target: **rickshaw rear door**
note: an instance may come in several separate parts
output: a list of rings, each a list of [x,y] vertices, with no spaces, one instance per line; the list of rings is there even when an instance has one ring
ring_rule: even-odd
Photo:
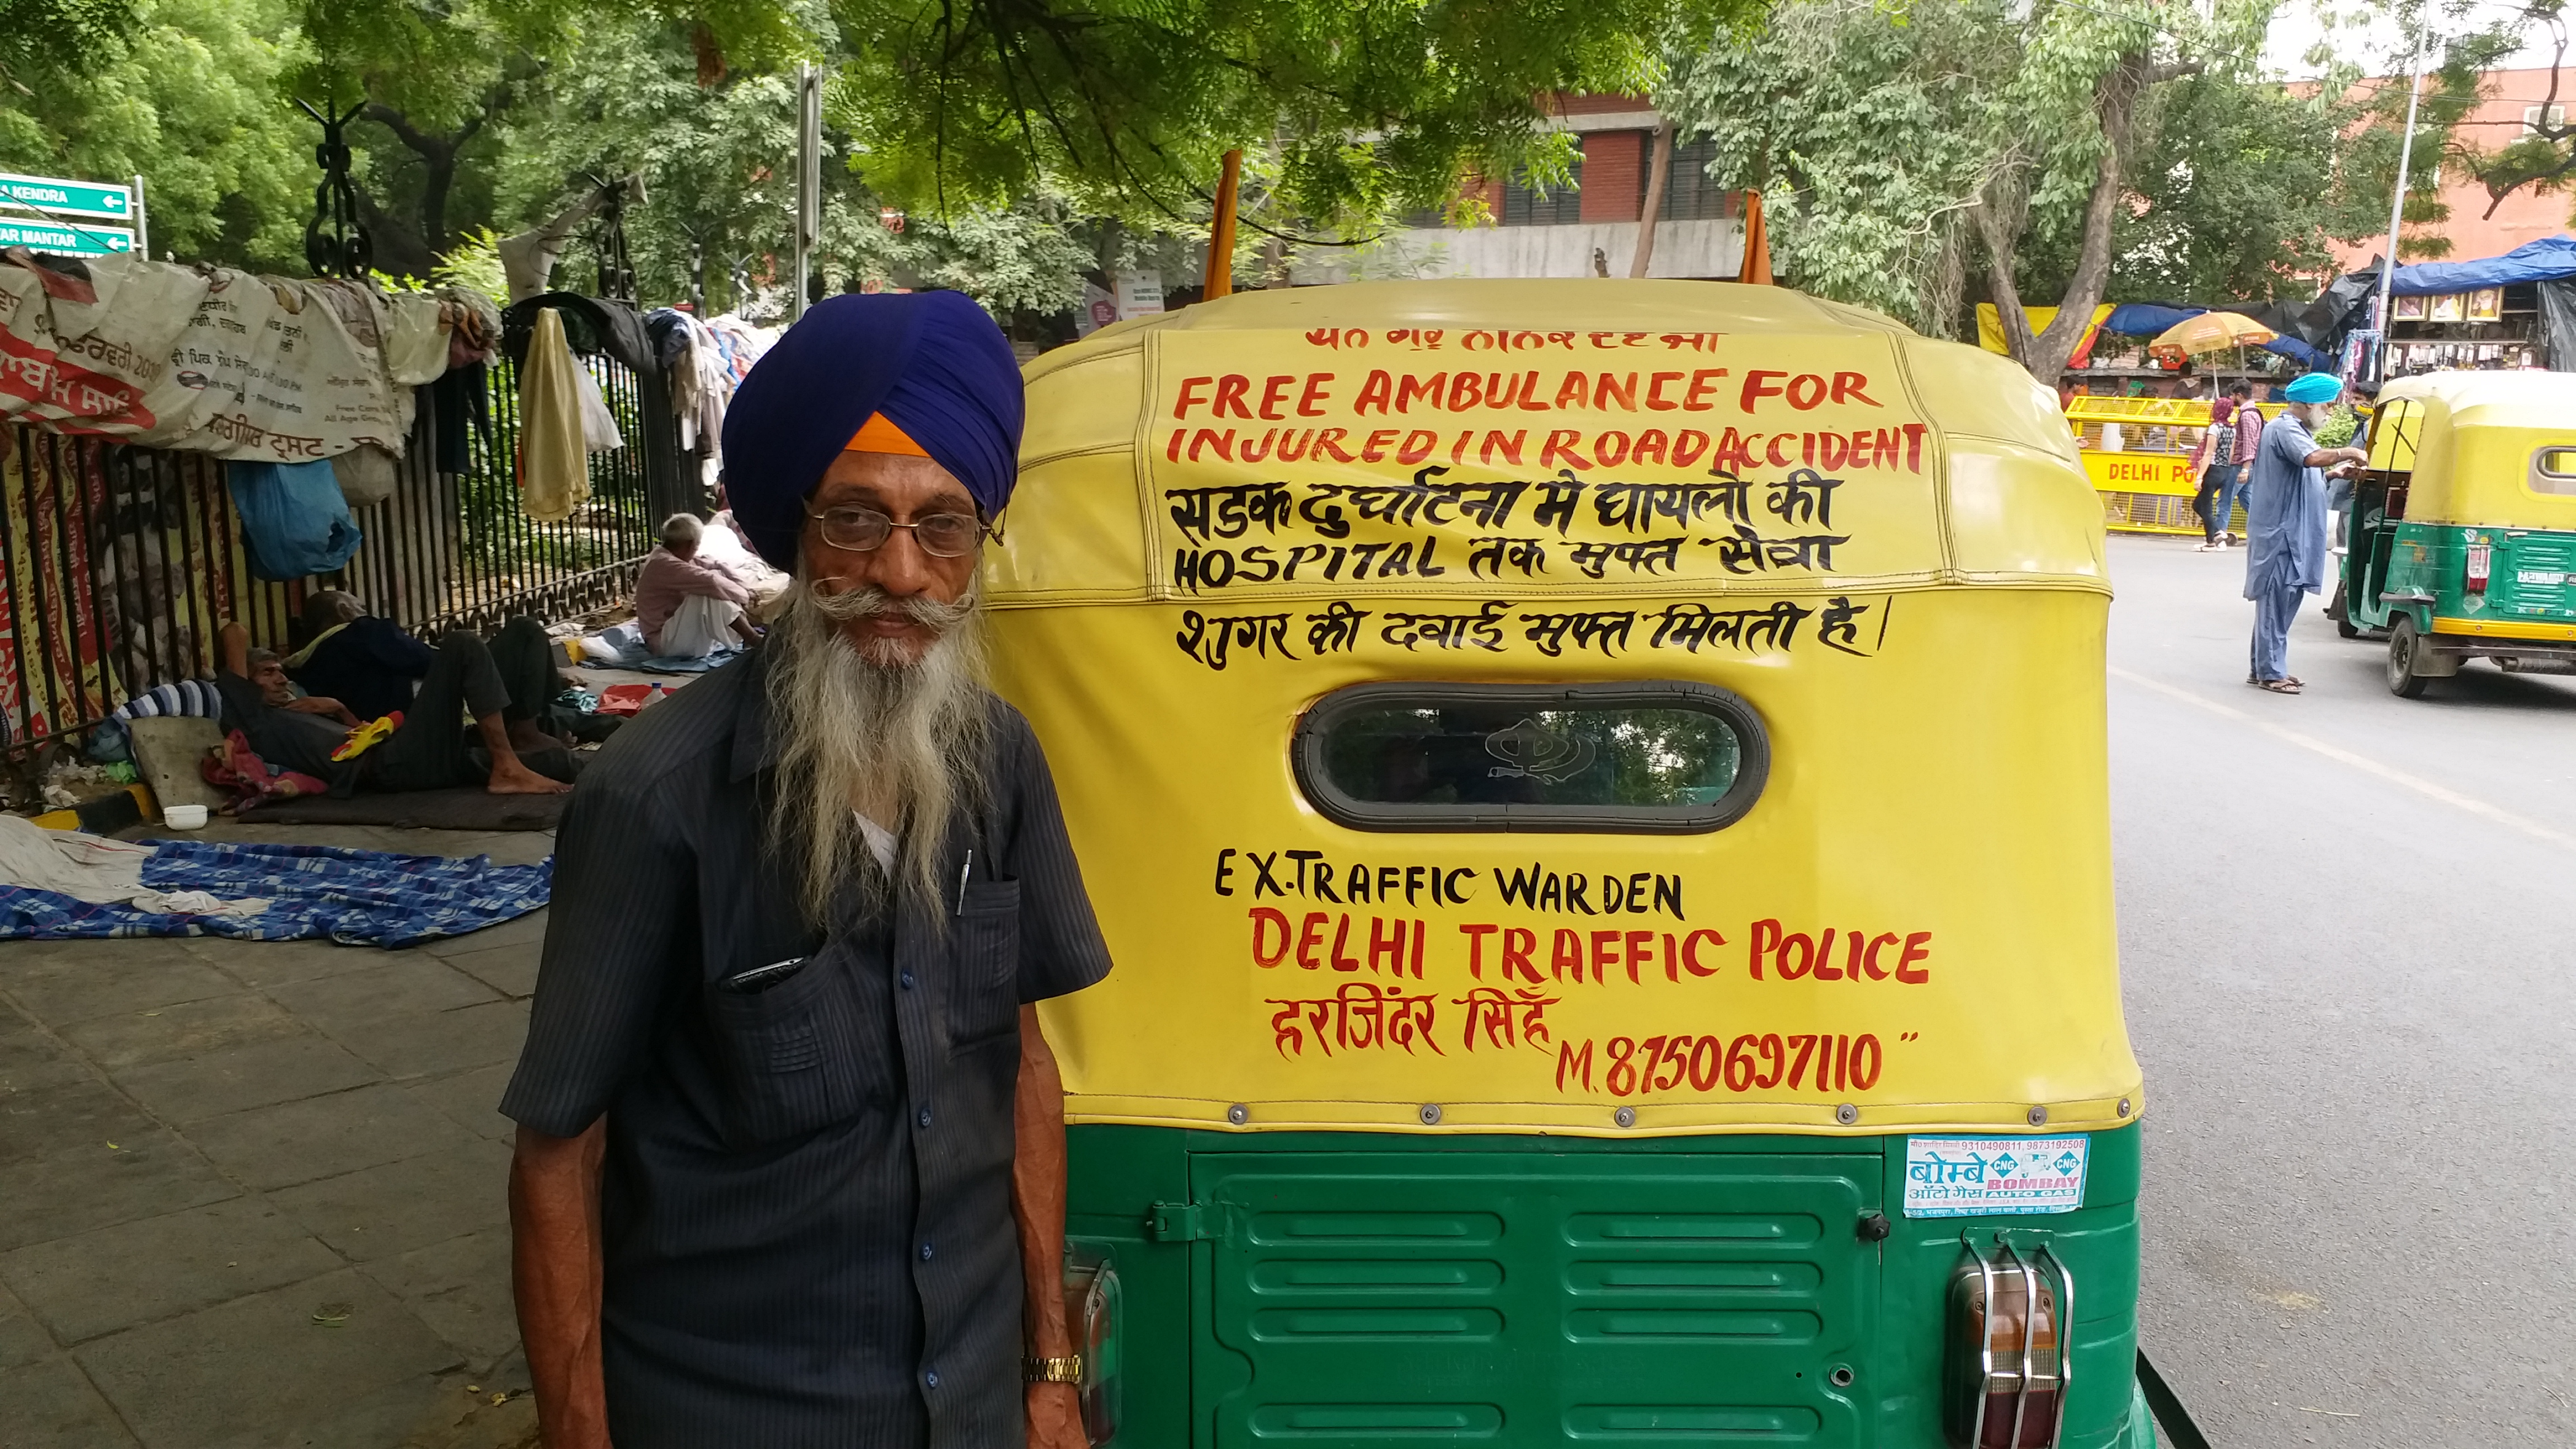
[[[1194,1290],[1194,1423],[1220,1447],[1292,1440],[1315,1449],[1417,1439],[1511,1444],[1641,1437],[1672,1444],[1748,1442],[1849,1445],[1861,1442],[1878,1263],[1855,1225],[1881,1202],[1882,1158],[1839,1154],[1550,1154],[1437,1150],[1418,1153],[1267,1153],[1194,1155],[1193,1188],[1206,1222],[1212,1282]]]

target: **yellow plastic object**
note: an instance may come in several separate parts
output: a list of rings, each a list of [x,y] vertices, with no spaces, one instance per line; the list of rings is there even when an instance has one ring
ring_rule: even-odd
[[[1022,484],[985,570],[1002,691],[1035,722],[1118,967],[1102,986],[1043,1008],[1076,1120],[1212,1127],[1595,1133],[2020,1127],[2111,1128],[2136,1114],[2140,1079],[2120,1015],[2107,849],[2101,516],[2053,396],[2010,363],[1780,288],[1652,281],[1379,283],[1252,293],[1114,327],[1032,362]],[[1742,820],[1708,834],[1376,832],[1334,824],[1299,793],[1290,742],[1307,709],[1336,688],[1381,681],[1565,683],[1652,680],[1720,685],[1759,712],[1772,752],[1767,787]],[[1532,965],[1507,976],[1503,945],[1526,930]]]
[[[331,759],[336,762],[342,762],[362,755],[387,739],[401,726],[402,716],[400,711],[351,728],[342,741],[332,752]]]
[[[2383,389],[2371,441],[2371,468],[2411,472],[2405,517],[2412,522],[2576,531],[2576,492],[2543,491],[2537,484],[2551,482],[2534,467],[2537,455],[2576,448],[2576,374],[2533,371],[2461,371],[2398,379]]]

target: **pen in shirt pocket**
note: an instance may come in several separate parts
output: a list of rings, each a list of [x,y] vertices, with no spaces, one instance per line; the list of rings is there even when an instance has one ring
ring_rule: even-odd
[[[966,853],[961,868],[957,900],[954,912],[955,916],[962,917],[967,887],[973,860],[973,852],[971,848]]]

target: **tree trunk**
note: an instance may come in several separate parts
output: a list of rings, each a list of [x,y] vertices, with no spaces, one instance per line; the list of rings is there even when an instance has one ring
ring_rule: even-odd
[[[2138,100],[2148,85],[2200,69],[2198,62],[2156,65],[2141,51],[2122,56],[2096,85],[2096,108],[2105,144],[2085,210],[2076,266],[2047,329],[2033,336],[2016,284],[2016,254],[2026,218],[2026,198],[2002,207],[1980,202],[1976,221],[1988,251],[1991,291],[2010,352],[2036,379],[2053,388],[2089,327],[2109,280],[2120,201],[2125,191],[2125,167]]]
[[[1676,125],[1667,119],[1658,127],[1654,135],[1648,178],[1634,254],[1628,275],[1632,278],[1648,277],[1661,212],[1664,205],[1676,134]]]
[[[373,267],[392,275],[425,278],[430,276],[435,260],[432,251],[408,222],[382,209],[364,188],[357,188],[356,193],[359,223],[365,228],[372,243]]]
[[[453,244],[444,220],[462,149],[479,133],[489,116],[505,101],[507,92],[504,86],[487,99],[483,111],[467,120],[452,134],[442,135],[419,130],[404,113],[380,102],[369,102],[365,114],[387,128],[422,164],[424,174],[417,210],[416,236],[420,245],[430,254],[441,254]]]

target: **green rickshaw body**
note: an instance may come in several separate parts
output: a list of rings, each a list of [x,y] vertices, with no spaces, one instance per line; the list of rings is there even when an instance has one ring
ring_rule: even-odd
[[[2340,620],[2347,634],[2384,630],[2390,639],[2389,686],[2402,695],[2420,694],[2424,680],[2455,675],[2463,659],[2485,656],[2512,672],[2576,671],[2576,376],[2541,372],[2454,372],[2402,379],[2384,389],[2373,425],[2369,464],[2356,481],[2352,530],[2339,593]]]

